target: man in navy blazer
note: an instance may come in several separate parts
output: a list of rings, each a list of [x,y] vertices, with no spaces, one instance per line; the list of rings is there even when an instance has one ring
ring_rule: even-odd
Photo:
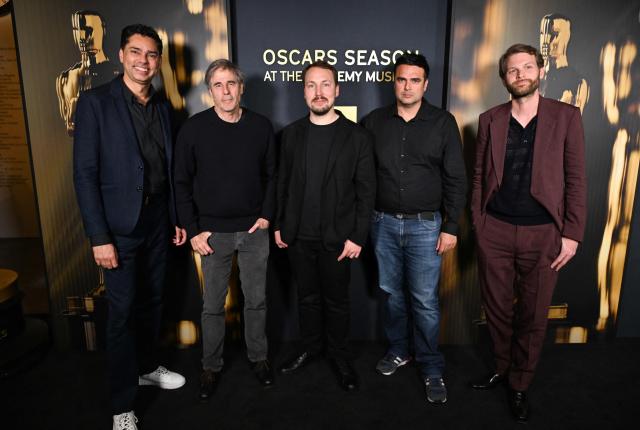
[[[586,184],[584,134],[579,108],[540,96],[538,86],[544,74],[542,55],[533,47],[517,43],[508,49],[500,60],[500,77],[512,97],[510,102],[494,107],[480,116],[479,123],[471,203],[472,220],[476,232],[478,249],[478,276],[483,298],[488,330],[493,342],[495,368],[488,376],[471,383],[474,389],[489,389],[504,381],[508,382],[510,407],[515,418],[521,422],[528,420],[529,410],[526,392],[532,381],[540,356],[547,324],[547,316],[559,270],[573,257],[584,234],[586,215]]]
[[[159,366],[154,356],[154,348],[158,337],[168,249],[172,227],[176,222],[171,176],[172,156],[171,129],[168,108],[155,92],[151,84],[161,65],[162,43],[157,33],[150,27],[138,24],[126,27],[122,32],[119,56],[125,73],[107,84],[82,93],[78,102],[75,119],[74,148],[74,183],[86,233],[90,240],[96,264],[104,270],[108,305],[107,344],[114,429],[137,429],[133,407],[138,385],[154,385],[167,389],[178,388],[185,383],[184,377]],[[186,239],[185,231],[175,226],[174,245],[182,245]]]

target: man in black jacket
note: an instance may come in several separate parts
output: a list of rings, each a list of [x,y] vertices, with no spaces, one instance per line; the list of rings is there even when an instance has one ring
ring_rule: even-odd
[[[372,147],[369,135],[364,129],[346,119],[334,109],[334,102],[339,93],[336,68],[323,61],[317,61],[303,70],[304,98],[310,110],[309,115],[284,128],[277,188],[278,210],[275,227],[275,240],[278,247],[287,249],[293,275],[298,287],[299,317],[303,349],[280,368],[283,373],[294,372],[321,352],[324,337],[323,326],[326,327],[327,352],[342,388],[348,391],[356,389],[358,381],[350,362],[350,354],[348,346],[350,261],[359,257],[367,236],[369,220],[375,197],[375,176]]]
[[[182,245],[186,239],[184,230],[176,226],[171,170],[173,149],[168,105],[154,90],[151,82],[160,69],[162,58],[162,41],[153,28],[139,24],[126,26],[122,31],[119,58],[125,73],[106,84],[84,92],[80,95],[75,116],[74,149],[74,182],[78,204],[96,264],[104,270],[108,308],[106,338],[108,358],[108,371],[113,417],[113,430],[137,430],[134,408],[138,385],[154,385],[166,389],[177,389],[186,383],[184,377],[159,365],[155,347],[159,336],[169,243],[172,235],[174,245]]]
[[[273,382],[272,370],[267,360],[266,315],[266,274],[269,245],[268,226],[273,216],[275,203],[275,155],[273,129],[268,119],[239,105],[244,88],[242,71],[225,58],[212,62],[205,73],[205,82],[214,101],[214,107],[193,116],[183,126],[178,137],[175,170],[176,198],[178,214],[186,230],[192,247],[201,257],[204,280],[202,322],[203,353],[200,398],[205,401],[211,396],[223,366],[223,349],[225,329],[225,303],[234,252],[238,252],[241,286],[244,297],[244,324],[248,358],[261,385],[270,386]]]

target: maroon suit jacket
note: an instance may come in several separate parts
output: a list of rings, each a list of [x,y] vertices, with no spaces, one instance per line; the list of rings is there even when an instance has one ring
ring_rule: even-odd
[[[538,108],[536,135],[534,143],[531,182],[531,195],[550,213],[562,236],[578,241],[582,241],[586,219],[586,182],[584,133],[579,109],[568,104],[540,97]],[[473,226],[480,234],[486,218],[486,206],[492,196],[501,185],[504,165],[507,137],[511,112],[511,101],[493,108],[480,115],[472,186],[471,209]]]

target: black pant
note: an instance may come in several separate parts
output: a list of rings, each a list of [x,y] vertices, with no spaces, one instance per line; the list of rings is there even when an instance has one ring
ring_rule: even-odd
[[[297,284],[300,330],[304,349],[312,354],[321,353],[325,328],[326,326],[327,354],[331,357],[351,358],[348,346],[348,337],[350,320],[349,303],[350,259],[346,258],[339,262],[336,260],[342,251],[326,251],[320,241],[314,241],[296,240],[288,249],[288,254],[294,278]]]
[[[118,256],[118,268],[104,271],[108,304],[107,341],[108,369],[113,415],[133,410],[138,384],[138,376],[153,371],[158,365],[154,352],[158,340],[162,306],[162,296],[165,280],[168,247],[170,239],[170,230],[166,198],[149,201],[143,208],[137,225],[131,234],[124,236],[114,235],[113,240]]]

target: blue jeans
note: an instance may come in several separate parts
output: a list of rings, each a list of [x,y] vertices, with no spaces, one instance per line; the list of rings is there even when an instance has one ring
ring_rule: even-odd
[[[409,356],[409,334],[412,327],[415,359],[424,377],[441,377],[444,366],[444,359],[438,348],[439,324],[440,318],[438,292],[441,258],[435,251],[441,224],[441,215],[435,212],[433,220],[423,218],[415,219],[399,219],[390,214],[374,211],[371,226],[371,236],[378,264],[379,286],[385,292],[384,313],[384,328],[389,344],[389,353],[405,358]]]

